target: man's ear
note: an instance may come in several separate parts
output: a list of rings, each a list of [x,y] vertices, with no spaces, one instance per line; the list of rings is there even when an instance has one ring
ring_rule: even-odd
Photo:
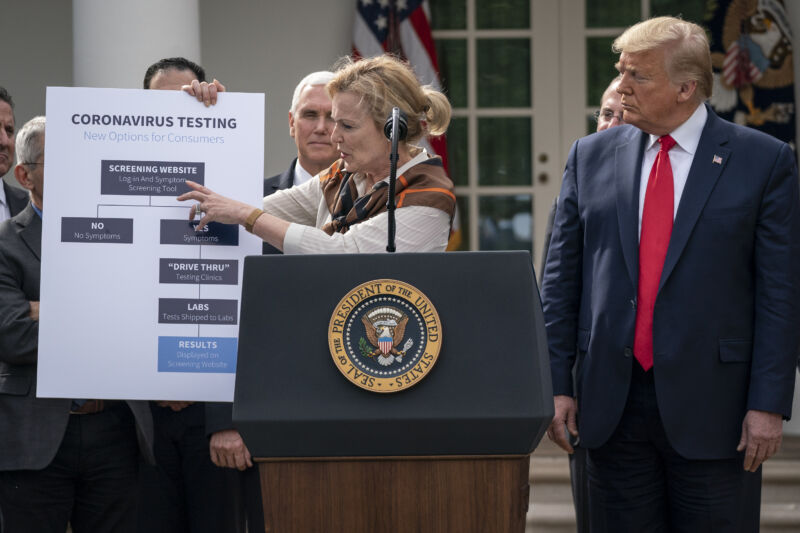
[[[29,172],[23,163],[18,163],[14,169],[14,173],[15,177],[21,186],[28,190],[33,190],[33,183],[29,176]]]
[[[290,130],[290,135],[293,139],[295,136],[295,121],[293,115],[291,111],[289,111],[288,114],[288,122]]]
[[[690,80],[684,82],[680,84],[679,88],[678,97],[678,102],[683,103],[689,101],[693,99],[697,88],[697,80]]]

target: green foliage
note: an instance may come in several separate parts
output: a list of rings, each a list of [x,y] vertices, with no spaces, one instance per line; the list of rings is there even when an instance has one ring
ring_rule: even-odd
[[[359,341],[359,349],[360,351],[362,356],[366,357],[370,357],[372,350],[369,344],[364,337],[361,337]]]

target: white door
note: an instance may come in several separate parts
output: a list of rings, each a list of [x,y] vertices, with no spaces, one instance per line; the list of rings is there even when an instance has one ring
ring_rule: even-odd
[[[702,21],[707,5],[699,0],[430,0],[435,38],[443,83],[454,106],[454,119],[448,134],[450,173],[456,183],[462,231],[461,250],[526,249],[532,252],[537,269],[540,263],[546,222],[553,199],[558,195],[563,169],[570,146],[576,139],[594,130],[593,114],[608,83],[616,76],[611,43],[625,28],[651,15],[683,14],[685,19]]]

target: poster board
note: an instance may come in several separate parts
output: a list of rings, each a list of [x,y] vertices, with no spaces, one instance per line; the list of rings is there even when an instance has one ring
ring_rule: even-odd
[[[47,95],[38,381],[38,397],[220,401],[233,400],[243,259],[247,255],[260,255],[261,241],[238,225],[213,224],[199,233],[188,217],[192,202],[177,202],[176,197],[189,189],[185,183],[188,178],[224,195],[258,207],[263,189],[264,94],[222,93],[215,106],[206,107],[184,92],[48,87]]]

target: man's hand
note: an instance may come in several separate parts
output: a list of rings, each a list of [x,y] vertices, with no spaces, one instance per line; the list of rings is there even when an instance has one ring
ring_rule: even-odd
[[[742,435],[736,451],[745,451],[744,470],[751,472],[755,472],[761,464],[773,455],[779,450],[782,439],[782,416],[779,414],[755,410],[748,410],[744,418],[742,428]]]
[[[566,395],[554,395],[555,415],[547,431],[547,436],[560,447],[569,453],[573,453],[574,449],[571,445],[567,436],[567,431],[574,437],[578,438],[578,431],[576,419],[577,415],[577,407],[574,398]]]
[[[40,302],[38,301],[31,301],[29,302],[30,306],[30,311],[29,315],[32,320],[38,321],[39,319],[39,314]]]
[[[182,86],[181,90],[191,95],[196,97],[199,102],[203,102],[206,107],[217,104],[217,95],[221,92],[225,92],[225,86],[221,84],[218,80],[214,79],[211,83],[205,82],[200,82],[197,80],[193,80],[191,84]]]
[[[195,403],[191,401],[157,401],[156,404],[163,408],[167,408],[167,407],[176,412],[180,411],[185,408]]]
[[[212,434],[210,441],[210,454],[212,462],[219,467],[235,468],[242,471],[249,467],[253,466],[250,453],[242,438],[238,431],[233,429],[216,432]]]

